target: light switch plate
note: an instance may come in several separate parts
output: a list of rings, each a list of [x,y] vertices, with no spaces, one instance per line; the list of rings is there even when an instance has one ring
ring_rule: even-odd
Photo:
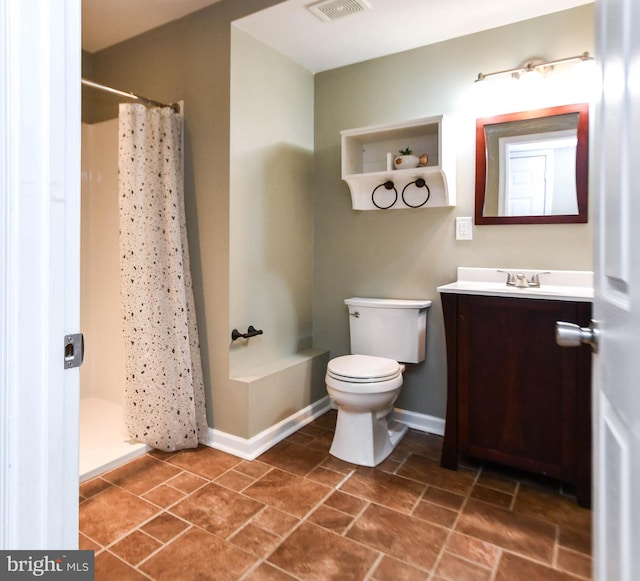
[[[472,217],[456,217],[456,240],[472,240],[473,232]]]

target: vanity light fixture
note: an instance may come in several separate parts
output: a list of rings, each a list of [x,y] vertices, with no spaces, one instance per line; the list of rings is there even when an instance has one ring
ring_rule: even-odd
[[[490,73],[479,73],[475,82],[483,81],[489,78],[510,74],[516,79],[521,79],[530,74],[539,74],[543,77],[551,71],[557,65],[563,64],[576,61],[582,62],[595,60],[587,50],[580,55],[549,61],[544,61],[540,59],[532,59],[522,64],[520,67],[498,71]]]

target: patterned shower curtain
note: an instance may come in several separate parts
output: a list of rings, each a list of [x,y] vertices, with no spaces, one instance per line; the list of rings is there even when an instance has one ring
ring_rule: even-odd
[[[121,287],[126,355],[125,420],[130,436],[160,450],[169,451],[196,447],[199,441],[206,441],[208,433],[200,353],[192,289],[184,210],[182,134],[183,118],[169,107],[148,109],[141,104],[121,104],[119,118],[119,175]]]

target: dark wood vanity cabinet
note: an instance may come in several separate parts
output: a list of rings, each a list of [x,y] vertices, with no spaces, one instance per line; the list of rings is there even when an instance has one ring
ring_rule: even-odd
[[[444,311],[448,366],[448,393],[445,435],[441,463],[444,468],[457,469],[459,454],[541,474],[575,485],[578,504],[590,506],[591,474],[591,351],[588,346],[569,348],[557,346],[555,338],[556,321],[568,321],[587,327],[591,319],[591,302],[580,302],[443,293],[441,297]]]

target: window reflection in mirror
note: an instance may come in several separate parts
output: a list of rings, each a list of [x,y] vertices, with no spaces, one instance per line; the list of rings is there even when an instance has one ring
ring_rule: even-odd
[[[588,105],[580,104],[511,114],[476,120],[476,224],[571,223],[587,222],[588,122]]]

